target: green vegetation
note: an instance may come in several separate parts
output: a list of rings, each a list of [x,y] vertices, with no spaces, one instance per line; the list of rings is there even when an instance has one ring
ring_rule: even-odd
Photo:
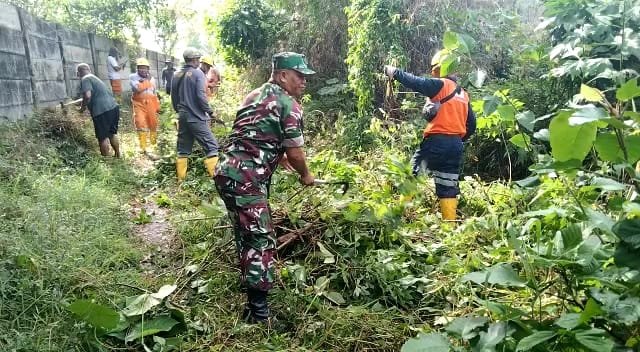
[[[236,104],[252,87],[246,83],[263,77],[243,68],[265,63],[274,48],[238,42],[240,26],[259,26],[266,39],[303,46],[326,45],[324,34],[307,40],[318,28],[320,16],[344,27],[334,54],[347,61],[345,70],[321,66],[324,53],[309,51],[309,61],[319,63],[320,77],[312,79],[305,103],[305,130],[311,168],[318,178],[349,181],[347,193],[335,185],[302,188],[293,174],[278,170],[273,179],[271,202],[280,243],[277,286],[270,301],[279,322],[272,327],[248,325],[240,320],[244,296],[239,287],[235,252],[226,212],[203,168],[201,151],[193,154],[186,182],[178,187],[174,181],[175,136],[167,103],[163,106],[159,161],[142,171],[134,166],[142,159],[129,150],[124,161],[102,160],[95,151],[87,122],[47,115],[25,123],[1,127],[0,164],[2,205],[0,211],[0,351],[106,351],[116,349],[136,351],[319,351],[631,351],[640,349],[640,202],[640,127],[638,78],[640,5],[639,1],[546,1],[545,18],[534,35],[507,7],[461,10],[459,1],[431,8],[449,16],[445,22],[428,21],[427,10],[401,1],[337,1],[347,12],[300,0],[300,13],[318,15],[299,20],[301,32],[287,35],[288,21],[280,27],[258,21],[268,14],[229,13],[209,25],[221,35],[228,54],[237,55],[214,102],[223,120],[232,121]],[[408,157],[419,142],[423,122],[415,111],[423,99],[401,91],[388,95],[378,67],[394,57],[399,65],[423,65],[429,61],[424,54],[436,48],[447,48],[447,66],[470,92],[478,119],[478,135],[468,142],[458,224],[441,222],[431,179],[412,177]],[[168,249],[159,251],[131,235],[134,229],[152,225],[160,212],[128,207],[141,199],[166,211],[171,227]],[[235,1],[236,8],[253,4],[252,11],[279,11],[292,1]],[[213,126],[223,142],[230,129]],[[483,19],[477,27],[465,26],[469,19]]]

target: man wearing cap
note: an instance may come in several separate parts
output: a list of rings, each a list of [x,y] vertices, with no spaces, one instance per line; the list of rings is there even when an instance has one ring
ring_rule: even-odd
[[[200,69],[205,73],[207,80],[207,86],[206,93],[208,98],[210,98],[216,94],[221,80],[220,74],[211,57],[207,56],[200,59]]]
[[[300,182],[306,186],[313,185],[314,177],[308,169],[303,148],[302,109],[296,99],[300,98],[306,86],[306,76],[316,73],[307,66],[303,55],[290,52],[283,52],[273,56],[273,66],[270,80],[247,95],[238,110],[228,144],[224,146],[214,177],[217,189],[226,206],[230,218],[234,225],[235,239],[241,274],[241,283],[247,290],[248,301],[243,316],[248,322],[266,322],[269,317],[267,294],[274,282],[274,256],[276,252],[276,240],[268,200],[271,176],[279,164],[289,170],[295,170],[300,176]]]
[[[162,71],[161,75],[162,83],[165,88],[167,94],[170,94],[171,84],[172,79],[174,74],[176,70],[173,65],[173,61],[169,59],[168,58],[165,62],[165,66]]]
[[[197,49],[187,48],[183,54],[185,65],[180,71],[176,72],[172,80],[171,95],[173,108],[178,114],[178,129],[177,150],[178,156],[176,162],[177,178],[180,183],[185,179],[188,165],[188,158],[191,153],[194,140],[201,145],[205,153],[204,163],[209,175],[213,176],[215,166],[218,160],[218,144],[209,127],[209,122],[213,116],[213,111],[209,104],[205,93],[206,85],[206,78],[204,74],[199,68],[199,61],[202,55]]]
[[[160,109],[160,104],[156,92],[156,83],[149,71],[150,66],[149,61],[145,58],[140,58],[136,60],[137,72],[130,75],[129,79],[132,92],[132,101],[134,124],[138,134],[140,146],[142,153],[147,153],[147,148],[148,140],[154,147],[157,143],[158,114]]]
[[[82,100],[80,112],[84,112],[88,108],[93,120],[95,135],[99,143],[100,151],[102,156],[109,156],[109,145],[113,148],[115,157],[120,157],[119,140],[117,135],[119,119],[119,108],[113,96],[109,94],[108,89],[101,79],[92,74],[89,65],[85,63],[82,63],[77,66],[77,76],[81,79],[80,84],[80,90],[82,94]]]
[[[435,117],[430,117],[423,134],[423,140],[419,148],[415,153],[412,159],[412,165],[415,176],[421,171],[428,170],[433,174],[436,190],[436,194],[440,200],[440,208],[443,220],[452,221],[456,220],[457,196],[460,192],[458,184],[459,175],[463,160],[463,144],[476,130],[476,118],[470,104],[469,94],[457,85],[455,76],[440,77],[441,59],[443,54],[437,53],[432,61],[432,78],[418,77],[391,66],[384,66],[384,73],[392,79],[396,79],[405,86],[423,95],[440,104]]]

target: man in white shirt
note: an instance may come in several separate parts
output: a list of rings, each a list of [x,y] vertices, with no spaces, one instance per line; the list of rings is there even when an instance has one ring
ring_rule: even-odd
[[[120,72],[124,63],[127,62],[119,63],[120,54],[117,48],[111,47],[107,59],[107,71],[111,86],[114,97],[119,101],[122,92],[122,88]]]

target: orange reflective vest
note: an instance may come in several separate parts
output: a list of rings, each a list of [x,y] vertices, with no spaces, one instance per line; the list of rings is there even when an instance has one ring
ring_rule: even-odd
[[[462,88],[458,93],[445,103],[441,105],[436,116],[427,125],[423,133],[424,137],[436,134],[455,135],[459,135],[461,138],[465,136],[469,102],[469,96]],[[443,85],[438,94],[430,100],[437,102],[454,92],[456,88],[456,83],[448,79],[442,79]]]
[[[154,93],[156,87],[152,81],[148,80],[144,80],[143,82],[139,82],[137,86],[138,92],[134,92],[132,95],[132,101],[135,102],[140,103],[151,111],[154,112],[159,112],[160,108],[160,103],[157,97]]]

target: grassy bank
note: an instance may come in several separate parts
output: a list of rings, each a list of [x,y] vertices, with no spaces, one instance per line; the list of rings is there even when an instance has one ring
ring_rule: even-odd
[[[3,181],[0,185],[0,275],[0,351],[82,351],[88,349],[92,339],[64,307],[77,298],[87,298],[106,303],[115,303],[133,290],[118,283],[144,282],[138,267],[142,253],[131,244],[127,202],[140,186],[140,181],[128,163],[122,160],[104,159],[97,152],[90,120],[77,117],[65,119],[54,113],[46,113],[24,123],[0,125],[0,174]]]

